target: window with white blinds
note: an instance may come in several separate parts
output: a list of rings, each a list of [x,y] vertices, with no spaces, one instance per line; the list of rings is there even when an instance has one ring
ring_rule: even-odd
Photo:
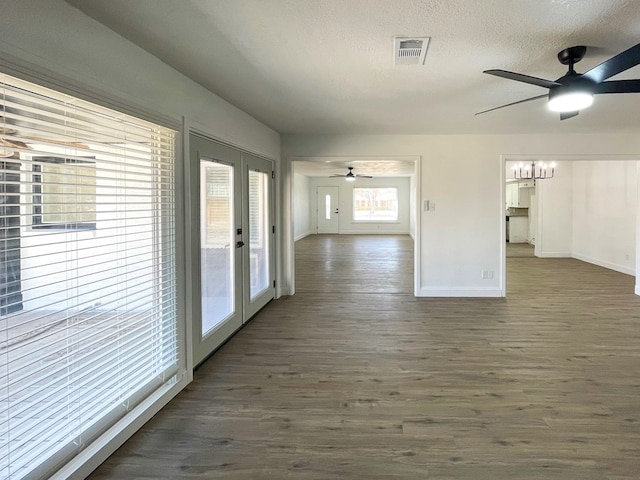
[[[45,478],[79,452],[144,399],[175,384],[178,365],[175,259],[174,131],[26,82],[0,74],[0,479]]]

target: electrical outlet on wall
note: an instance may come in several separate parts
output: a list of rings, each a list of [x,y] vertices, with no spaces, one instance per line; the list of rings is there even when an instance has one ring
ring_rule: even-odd
[[[483,270],[482,273],[482,279],[493,279],[494,272],[491,270]]]

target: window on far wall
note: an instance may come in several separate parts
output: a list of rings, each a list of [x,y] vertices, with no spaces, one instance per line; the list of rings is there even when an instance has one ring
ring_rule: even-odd
[[[397,188],[392,187],[386,188],[353,188],[354,208],[354,221],[375,222],[398,221],[398,203]]]

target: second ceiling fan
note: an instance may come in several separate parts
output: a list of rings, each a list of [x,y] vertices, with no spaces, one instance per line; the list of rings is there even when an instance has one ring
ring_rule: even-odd
[[[640,93],[640,79],[610,81],[606,80],[639,64],[640,64],[640,44],[637,44],[582,74],[576,72],[573,66],[585,56],[587,48],[583,46],[576,46],[565,49],[558,53],[558,60],[564,65],[568,65],[568,72],[556,80],[548,80],[540,78],[498,69],[487,70],[482,72],[504,78],[542,87],[549,90],[548,94],[536,96],[479,112],[476,115],[485,113],[506,107],[530,101],[548,97],[549,101],[548,105],[551,110],[560,112],[560,119],[564,120],[578,115],[579,111],[590,106],[593,101],[593,95],[600,94],[623,93]]]
[[[337,174],[331,175],[331,177],[342,177],[346,179],[348,181],[355,181],[357,177],[358,178],[374,178],[371,176],[363,175],[357,174],[357,175],[353,173],[353,168],[355,167],[347,167],[348,169],[348,173],[343,175]]]

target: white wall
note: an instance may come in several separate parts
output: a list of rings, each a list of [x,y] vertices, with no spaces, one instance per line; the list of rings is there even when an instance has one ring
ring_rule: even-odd
[[[536,254],[540,257],[571,257],[573,232],[572,218],[573,198],[573,162],[563,162],[556,167],[553,179],[540,180],[536,181],[536,195],[539,199],[538,208],[539,226],[536,241]]]
[[[279,159],[280,147],[279,134],[227,102],[216,96],[151,55],[61,0],[7,0],[2,2],[2,14],[0,18],[0,61],[34,69],[44,81],[75,86],[112,98],[118,103],[130,104],[139,108],[180,122],[183,115],[197,128],[219,139],[247,150],[274,159]],[[56,81],[49,73],[66,81]]]
[[[634,275],[636,259],[636,217],[638,188],[637,183],[637,161],[582,161],[573,163],[573,241],[572,249],[573,257],[622,272]]]
[[[421,218],[419,272],[420,277],[419,294],[426,296],[501,296],[503,291],[502,274],[504,260],[501,255],[504,215],[502,172],[505,157],[526,155],[552,155],[569,159],[578,156],[590,156],[595,159],[613,155],[638,158],[640,151],[640,134],[568,134],[562,131],[563,125],[558,123],[558,134],[544,135],[283,135],[282,156],[286,165],[291,157],[358,155],[412,155],[421,156],[420,205],[425,198],[437,203],[436,211],[420,211]],[[495,272],[494,279],[482,279],[483,269]],[[284,282],[291,282],[290,268],[283,277]],[[290,257],[293,246],[288,244],[284,252]],[[291,242],[292,236],[287,235],[285,241]],[[285,215],[291,215],[285,204]],[[291,265],[291,258],[285,261]]]
[[[299,174],[295,174],[294,179],[292,204],[293,208],[294,234],[295,242],[313,233],[313,222],[311,206],[310,180],[309,177]]]
[[[313,216],[311,220],[312,228],[315,232],[316,221],[315,214],[317,207],[316,187],[321,186],[339,186],[339,234],[409,234],[410,230],[409,221],[409,211],[410,179],[406,177],[380,178],[359,178],[354,182],[347,182],[342,178],[329,178],[311,177],[310,182],[310,191]],[[398,221],[392,222],[354,222],[353,188],[359,187],[396,187],[398,191]]]

